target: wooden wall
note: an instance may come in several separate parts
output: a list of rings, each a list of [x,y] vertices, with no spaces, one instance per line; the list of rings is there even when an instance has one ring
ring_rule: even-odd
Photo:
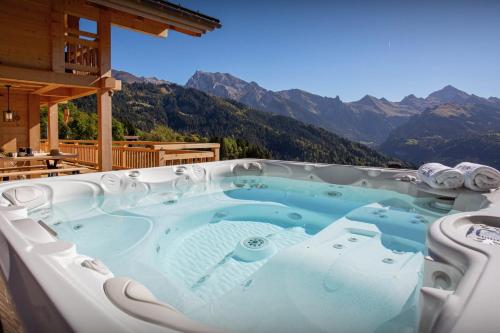
[[[16,151],[18,147],[23,147],[32,146],[36,151],[39,143],[40,134],[38,125],[40,117],[39,112],[39,105],[33,108],[36,110],[29,115],[29,97],[27,93],[12,91],[11,90],[10,99],[11,110],[15,111],[20,118],[18,121],[12,122],[3,122],[3,113],[7,108],[7,98],[6,89],[2,87],[0,90],[0,147],[5,151]],[[31,126],[35,128],[31,135],[31,141],[30,138],[30,120],[29,116],[32,116],[31,122]]]
[[[0,5],[0,41],[0,64],[5,65],[29,68],[50,70],[52,65],[51,60],[51,45],[50,36],[51,13],[50,9],[51,4],[50,0],[1,0]]]

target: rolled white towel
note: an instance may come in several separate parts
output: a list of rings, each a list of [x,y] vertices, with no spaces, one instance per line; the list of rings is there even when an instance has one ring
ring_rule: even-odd
[[[421,166],[418,170],[417,174],[419,179],[427,184],[433,188],[440,189],[452,189],[461,187],[464,183],[464,176],[462,172],[456,169],[448,167],[439,163],[428,163]]]
[[[475,191],[488,191],[492,189],[500,188],[500,172],[497,170],[491,167],[479,164],[468,162],[463,162],[454,167],[463,173],[465,177],[464,185],[468,188]]]

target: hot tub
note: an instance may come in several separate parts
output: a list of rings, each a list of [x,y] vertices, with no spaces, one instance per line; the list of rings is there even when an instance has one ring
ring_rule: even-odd
[[[1,185],[0,214],[0,265],[22,320],[28,331],[189,332],[438,332],[496,331],[499,321],[495,313],[500,305],[500,290],[495,280],[500,270],[500,214],[498,193],[477,193],[466,190],[438,191],[410,181],[414,171],[247,159],[202,164],[80,175],[61,178],[12,182]]]

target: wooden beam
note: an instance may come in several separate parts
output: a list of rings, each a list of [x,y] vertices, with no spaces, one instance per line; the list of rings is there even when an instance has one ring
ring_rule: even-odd
[[[17,86],[19,87],[11,87],[10,92],[11,90],[11,93],[19,92],[22,93],[29,93],[33,92],[34,89],[29,87]]]
[[[60,87],[49,91],[47,91],[42,94],[43,96],[56,97],[61,97],[70,98],[72,99],[81,97],[90,94],[95,93],[95,89],[78,88]]]
[[[40,106],[48,106],[51,102],[51,98],[49,97],[41,96],[40,99]]]
[[[69,97],[73,95],[73,89],[75,89],[76,88],[62,87],[58,87],[60,88],[55,88],[51,90],[47,91],[40,95],[46,96],[55,97]]]
[[[52,71],[60,73],[64,73],[65,69],[64,32],[64,10],[63,3],[58,0],[52,0],[51,11],[51,38],[52,48],[51,46],[52,54]]]
[[[90,89],[76,88],[72,88],[71,91],[71,95],[66,97],[64,97],[64,101],[66,101],[66,102],[70,100],[79,98],[91,95],[96,93],[96,89]],[[57,101],[60,103],[63,101],[61,100]]]
[[[47,92],[55,89],[59,87],[59,85],[47,85],[45,86],[34,91],[33,90],[33,94],[42,95]]]
[[[40,150],[40,95],[30,94],[28,98],[28,146],[32,148],[35,152]]]
[[[49,146],[49,150],[55,150],[59,148],[58,117],[58,104],[56,103],[49,103],[48,108],[48,134]]]
[[[78,38],[78,36],[83,36],[96,39],[98,38],[98,35],[94,33],[89,32],[71,28],[66,28],[66,33],[67,31],[68,35]],[[73,17],[75,16],[71,16],[69,17]]]
[[[112,110],[111,91],[107,89],[98,89],[97,96],[98,133],[98,166],[100,171],[108,171],[112,170]]]
[[[112,13],[112,24],[122,28],[146,34],[156,37],[165,38],[168,36],[169,25],[131,15],[130,14],[113,10]]]
[[[99,69],[98,67],[82,65],[79,64],[65,63],[65,68],[81,72],[87,72],[93,75],[98,75],[99,73]]]
[[[69,34],[73,33],[73,35],[75,31],[80,32],[79,30],[80,26],[80,18],[76,16],[72,15],[66,15],[66,32],[70,33]],[[92,34],[96,36],[92,38],[97,38],[97,36],[96,34]],[[93,37],[91,36],[86,36],[89,37]]]
[[[99,21],[99,10],[96,6],[90,5],[83,1],[79,0],[65,0],[65,12],[74,16],[91,20],[95,21]]]
[[[99,45],[97,41],[83,39],[75,37],[69,36],[64,36],[64,40],[69,43],[83,45],[95,48],[99,47]]]
[[[44,85],[31,83],[15,83],[9,80],[5,80],[0,78],[0,86],[5,86],[5,85],[9,84],[13,87],[10,89],[23,88],[28,89],[28,88],[32,90],[36,90],[44,87]]]
[[[54,84],[75,87],[92,87],[99,80],[99,76],[82,76],[66,73],[59,73],[50,71],[24,68],[10,66],[0,65],[0,79],[7,80],[14,82],[39,84],[50,85]]]
[[[121,90],[122,84],[120,80],[116,80],[115,78],[111,77],[103,77],[96,85],[97,87],[105,89],[110,89],[115,91],[120,90]]]
[[[168,150],[174,150],[193,149],[214,148],[220,148],[220,144],[218,143],[187,143],[181,142],[179,143],[164,143],[156,144],[152,147],[155,149]],[[131,142],[132,144],[135,142]]]
[[[99,47],[99,65],[101,77],[111,77],[111,14],[109,10],[105,9],[101,9],[100,12],[98,25]]]
[[[175,150],[173,151],[165,151],[165,153],[163,156],[163,160],[175,160],[179,159],[200,158],[214,158],[214,153],[211,151],[200,151],[180,150]]]
[[[51,169],[35,170],[25,171],[1,172],[0,174],[0,178],[8,177],[29,176],[33,176],[50,175],[52,174],[59,175],[62,173],[66,173],[77,174],[83,171],[89,170],[85,167],[73,167],[71,168],[63,168]]]
[[[48,96],[42,95],[41,98],[41,104],[43,105],[47,105],[51,103],[55,103],[62,104],[74,99],[75,99],[91,95],[96,93],[97,89],[77,89],[73,88],[72,91],[72,95],[68,96]]]
[[[187,32],[194,34],[203,34],[208,30],[213,30],[212,25],[206,25],[200,22],[183,18],[182,17],[170,14],[165,11],[161,11],[150,8],[140,3],[132,1],[116,0],[88,0],[91,2],[110,8],[136,16],[151,19],[151,20],[167,24],[174,27],[177,27]]]

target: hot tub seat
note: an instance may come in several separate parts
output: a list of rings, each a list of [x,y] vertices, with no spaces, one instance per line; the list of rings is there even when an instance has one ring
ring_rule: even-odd
[[[186,333],[211,333],[220,332],[199,324],[195,322],[179,312],[171,306],[156,299],[152,293],[145,287],[141,284],[129,278],[121,277],[114,277],[107,280],[104,284],[104,291],[109,300],[117,307],[131,316],[162,326]]]
[[[269,331],[293,332],[328,331],[333,327],[340,332],[364,332],[370,331],[392,320],[392,325],[400,329],[415,326],[418,319],[414,316],[404,319],[396,318],[401,312],[417,304],[419,272],[423,264],[423,254],[419,252],[396,253],[382,245],[380,232],[375,225],[342,219],[335,222],[312,237],[275,255],[259,270],[249,277],[246,282],[234,288],[219,299],[205,306],[210,307],[212,318],[207,318],[204,309],[196,309],[189,313],[192,317],[208,324],[218,324],[245,332],[258,331],[264,327]],[[273,303],[273,307],[259,306],[264,298],[282,301]],[[361,314],[364,316],[362,321],[353,319]],[[358,303],[359,297],[365,300],[362,304]],[[238,311],[232,311],[236,307]]]

